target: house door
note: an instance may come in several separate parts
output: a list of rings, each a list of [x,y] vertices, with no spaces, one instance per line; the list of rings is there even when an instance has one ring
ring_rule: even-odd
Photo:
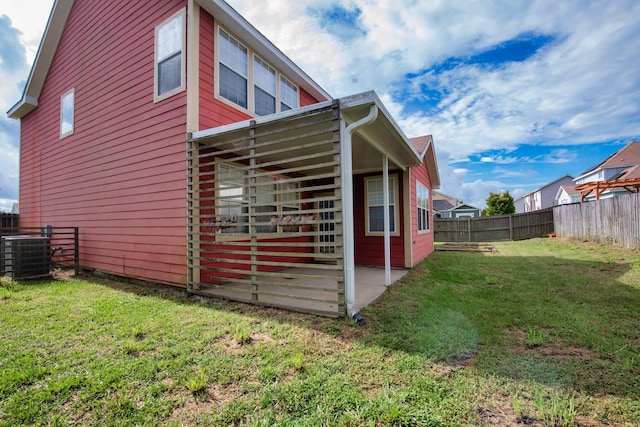
[[[320,217],[320,221],[318,225],[318,235],[316,239],[316,251],[318,259],[322,259],[323,257],[332,258],[336,252],[335,243],[335,236],[334,232],[335,228],[335,223],[334,200],[318,201],[317,204],[318,214]]]

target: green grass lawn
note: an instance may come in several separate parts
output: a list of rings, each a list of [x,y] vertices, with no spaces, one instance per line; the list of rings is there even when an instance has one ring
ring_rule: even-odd
[[[436,252],[363,312],[367,325],[214,300],[186,297],[183,291],[131,285],[90,277],[34,282],[13,282],[3,279],[0,288],[0,425],[87,425],[430,426],[473,425],[640,425],[640,252],[559,239],[538,239],[496,244],[497,254]]]

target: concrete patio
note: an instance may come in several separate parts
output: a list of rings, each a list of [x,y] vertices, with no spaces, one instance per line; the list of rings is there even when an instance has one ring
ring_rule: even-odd
[[[258,276],[260,291],[257,301],[250,285],[246,284],[230,283],[214,287],[200,289],[194,292],[203,295],[221,297],[238,301],[256,303],[262,305],[292,309],[304,312],[319,312],[334,316],[338,311],[339,296],[336,285],[335,270],[325,270],[325,277],[320,277],[317,270],[293,267],[278,271],[279,276],[262,275]],[[355,308],[357,312],[374,301],[386,291],[384,268],[361,266],[355,266],[356,287],[355,292]],[[391,282],[395,283],[409,271],[405,269],[391,269]],[[314,274],[319,279],[313,280],[297,276]],[[286,286],[280,285],[285,274]]]

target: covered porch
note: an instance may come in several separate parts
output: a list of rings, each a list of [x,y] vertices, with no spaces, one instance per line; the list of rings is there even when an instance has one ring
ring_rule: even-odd
[[[189,137],[188,164],[188,292],[330,316],[351,316],[382,293],[384,289],[403,275],[407,270],[392,269],[389,220],[389,170],[404,180],[410,166],[420,164],[420,157],[372,91],[362,94],[195,133]],[[353,175],[379,173],[383,178],[385,200],[378,212],[384,215],[384,230],[380,234],[380,245],[385,257],[379,268],[366,268],[355,265],[355,252],[359,250],[354,235],[354,224],[365,219],[354,213]],[[397,222],[409,221],[409,210],[404,208],[405,216]],[[403,185],[401,190],[408,193],[401,200],[409,200],[408,185]]]

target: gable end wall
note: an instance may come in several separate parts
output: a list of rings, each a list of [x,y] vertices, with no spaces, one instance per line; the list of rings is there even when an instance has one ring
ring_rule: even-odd
[[[36,109],[21,119],[21,174],[20,181],[21,227],[39,227],[45,225],[79,227],[81,267],[98,269],[104,272],[158,282],[182,285],[186,284],[186,153],[186,91],[154,104],[154,41],[155,27],[185,6],[183,0],[167,0],[149,8],[128,0],[101,2],[76,0],[68,20]],[[63,139],[59,137],[60,95],[75,88],[75,128],[73,134]]]

